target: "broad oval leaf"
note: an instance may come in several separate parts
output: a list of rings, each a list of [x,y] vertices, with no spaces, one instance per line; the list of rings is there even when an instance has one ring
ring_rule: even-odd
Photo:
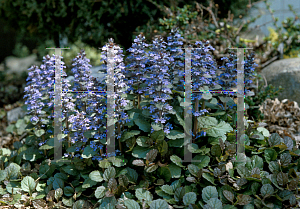
[[[155,159],[158,153],[158,150],[157,149],[153,149],[149,151],[146,155],[146,160],[150,161],[148,162],[153,162]]]
[[[109,181],[110,178],[114,178],[116,176],[116,172],[114,167],[111,167],[107,168],[104,172],[103,177],[105,181]]]
[[[212,198],[218,198],[218,193],[216,187],[212,186],[209,186],[205,187],[202,191],[202,198],[205,203],[209,203],[207,202]]]
[[[190,204],[195,204],[196,200],[197,200],[197,196],[196,193],[192,192],[188,192],[190,193],[186,193],[183,197],[183,203],[187,206]]]
[[[291,163],[292,159],[291,155],[289,154],[291,153],[284,153],[280,155],[280,164],[283,166],[287,166]]]
[[[140,209],[140,205],[134,200],[130,199],[126,199],[124,202],[125,206],[129,209]]]
[[[171,186],[167,185],[164,185],[161,187],[164,192],[170,195],[173,195],[174,193],[173,188]]]
[[[223,194],[226,199],[233,203],[234,198],[234,194],[230,191],[226,190],[223,190]]]
[[[21,182],[21,189],[26,192],[29,192],[30,194],[30,196],[35,189],[36,185],[36,184],[34,179],[30,176],[26,176]]]
[[[220,201],[218,198],[212,198],[206,203],[209,205],[213,208],[216,209],[222,209],[223,208],[222,205],[221,199]]]
[[[180,167],[186,167],[182,165],[182,159],[176,155],[172,155],[170,158],[173,163]]]
[[[169,208],[169,205],[168,204],[165,200],[159,199],[152,201],[150,205],[150,209],[156,209]]]
[[[265,197],[273,195],[274,191],[274,188],[270,185],[272,184],[265,184],[261,187],[260,191],[262,196]]]
[[[95,170],[97,171],[93,171],[89,174],[89,178],[94,181],[97,182],[102,182],[103,180],[103,179],[99,171]]]
[[[104,186],[100,186],[99,188],[98,186],[95,192],[95,197],[98,199],[100,199],[104,197],[106,189]]]

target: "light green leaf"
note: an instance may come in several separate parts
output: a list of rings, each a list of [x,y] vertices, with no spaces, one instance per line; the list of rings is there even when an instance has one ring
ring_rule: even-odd
[[[190,204],[195,204],[195,203],[197,199],[197,195],[193,192],[188,192],[190,193],[186,193],[183,197],[183,203],[187,206]]]
[[[150,209],[165,209],[169,208],[169,205],[168,204],[165,200],[159,199],[152,201],[150,205]]]
[[[147,152],[148,153],[151,149],[152,148],[144,147],[137,146],[133,148],[132,152],[132,156],[137,157],[135,158],[139,158],[146,159]]]
[[[124,202],[126,207],[129,209],[140,209],[140,205],[134,200],[130,199],[126,199]]]
[[[37,137],[41,137],[45,132],[45,130],[43,129],[36,130],[35,128],[34,132]]]
[[[180,138],[184,138],[185,137],[185,133],[182,133],[182,131],[176,130],[171,130],[169,134],[166,136],[168,139],[172,139],[172,140]]]
[[[23,191],[28,192],[29,192],[30,196],[32,193],[35,189],[36,184],[33,178],[29,176],[26,176],[21,182],[21,187]]]
[[[205,203],[209,203],[207,202],[212,198],[218,198],[218,193],[216,187],[212,186],[209,186],[205,187],[202,191],[202,198]]]
[[[104,172],[103,177],[105,181],[109,181],[110,178],[114,178],[116,176],[116,172],[114,167],[111,167],[107,168]]]
[[[183,170],[178,166],[172,163],[167,165],[169,166],[168,167],[171,173],[172,178],[180,178],[181,174],[181,170]]]
[[[61,198],[63,194],[63,190],[60,188],[59,188],[55,190],[55,198],[57,201]]]
[[[98,199],[100,199],[104,197],[106,188],[104,186],[101,186],[97,187],[97,188],[95,192],[95,197]]]
[[[139,135],[140,133],[140,131],[138,130],[131,130],[133,131],[125,132],[124,132],[121,138],[122,143],[123,142],[130,138],[131,138],[136,135]]]
[[[172,155],[170,158],[173,163],[180,167],[184,167],[182,168],[186,167],[182,165],[182,159],[176,155]]]
[[[171,186],[167,185],[164,185],[161,187],[164,192],[170,195],[173,195],[174,193],[173,188]]]
[[[148,191],[144,189],[140,188],[139,188],[135,191],[135,195],[138,199],[138,200],[142,201],[143,200],[147,200],[145,201],[151,202],[153,199],[153,195]]]
[[[216,198],[212,198],[206,203],[215,209],[223,209],[221,200],[220,200]]]
[[[258,131],[262,133],[264,137],[269,137],[270,134],[268,130],[262,127],[258,127],[257,130]]]
[[[103,179],[99,171],[95,170],[97,171],[93,171],[89,174],[89,178],[94,181],[97,182],[102,182],[103,180]]]

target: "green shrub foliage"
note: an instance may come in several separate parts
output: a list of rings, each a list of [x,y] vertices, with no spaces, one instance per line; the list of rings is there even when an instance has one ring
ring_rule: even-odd
[[[130,59],[133,64],[125,67],[121,56],[122,50],[111,40],[104,48],[102,58],[107,65],[106,51],[110,47],[116,47],[116,90],[115,102],[117,115],[116,126],[116,147],[121,153],[105,153],[106,140],[104,136],[106,125],[101,115],[105,109],[101,109],[100,104],[105,104],[102,95],[94,93],[80,97],[63,92],[63,150],[64,154],[61,161],[54,161],[53,124],[53,117],[49,116],[53,107],[53,65],[54,57],[46,56],[41,67],[33,66],[30,70],[27,89],[28,101],[26,107],[29,114],[8,129],[13,133],[27,132],[26,142],[14,142],[14,151],[6,148],[0,149],[0,193],[1,197],[7,194],[13,198],[0,200],[1,205],[30,205],[36,208],[49,206],[53,207],[82,208],[125,208],[129,209],[148,208],[152,209],[167,208],[216,208],[220,209],[249,208],[280,208],[296,206],[297,202],[296,196],[299,183],[299,158],[300,152],[293,140],[288,137],[281,138],[278,134],[269,134],[268,130],[261,127],[252,127],[245,132],[245,156],[236,153],[235,113],[234,100],[224,98],[213,93],[193,94],[193,124],[198,124],[194,127],[193,143],[184,145],[184,93],[172,87],[173,82],[167,80],[167,76],[160,76],[160,69],[165,74],[169,73],[168,66],[180,66],[181,57],[172,58],[166,46],[174,37],[164,41],[161,37],[154,39],[150,53],[143,53],[144,42],[142,36],[138,36],[131,50],[132,55]],[[201,83],[201,77],[193,76],[194,90],[206,89],[205,84],[213,85],[217,89],[221,87],[218,83],[218,76],[213,77],[216,66],[209,58],[209,42],[197,42],[203,51],[192,51],[192,59],[193,75],[199,74],[201,68],[196,66],[206,63],[211,70],[201,74],[204,78]],[[88,90],[95,89],[103,91],[105,83],[100,83],[89,76],[89,60],[85,58],[85,54],[82,50],[75,59],[73,72],[81,76],[74,88]],[[126,94],[122,94],[130,84],[128,74],[123,78],[126,69],[137,73],[139,68],[144,68],[145,75],[150,71],[157,81],[165,82],[165,89],[151,82],[151,76],[146,76],[146,82],[153,92],[141,92],[138,79],[132,82],[131,91]],[[183,162],[185,145],[193,155],[193,162]],[[68,89],[71,85],[63,78],[63,86]],[[168,95],[169,100],[162,101],[161,95]],[[246,79],[250,78],[251,66],[246,74]],[[219,104],[215,96],[225,105]],[[180,47],[180,39],[175,46]],[[158,94],[164,90],[167,94]],[[201,103],[201,112],[197,109]],[[99,101],[98,105],[93,102]]]

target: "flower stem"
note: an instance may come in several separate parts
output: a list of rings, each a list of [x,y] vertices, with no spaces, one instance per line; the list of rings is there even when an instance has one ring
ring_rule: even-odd
[[[197,118],[198,117],[194,116],[194,131],[193,144],[195,142],[196,134],[197,134],[198,124]],[[195,100],[195,112],[199,111],[198,110],[199,105],[199,101],[197,97]]]

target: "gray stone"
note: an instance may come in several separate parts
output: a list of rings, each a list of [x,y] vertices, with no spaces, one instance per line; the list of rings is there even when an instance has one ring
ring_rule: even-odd
[[[31,67],[33,65],[39,65],[42,63],[37,61],[36,62],[37,56],[36,54],[32,54],[27,57],[21,58],[10,56],[6,57],[4,61],[8,71],[6,72],[8,73],[12,73],[14,72],[19,74],[25,71],[26,73],[27,71],[27,69]]]
[[[25,112],[23,111],[21,107],[16,107],[18,108],[15,108],[7,112],[7,118],[8,124],[11,124],[13,122],[17,122],[17,120],[24,117],[25,116]]]
[[[276,61],[272,63],[266,67],[259,73],[257,74],[264,75],[265,77],[268,85],[271,84],[277,88],[281,85],[283,89],[284,88],[283,92],[279,93],[277,97],[280,101],[284,99],[287,99],[291,101],[296,101],[299,105],[300,103],[300,58],[292,58],[290,59],[285,59]]]

